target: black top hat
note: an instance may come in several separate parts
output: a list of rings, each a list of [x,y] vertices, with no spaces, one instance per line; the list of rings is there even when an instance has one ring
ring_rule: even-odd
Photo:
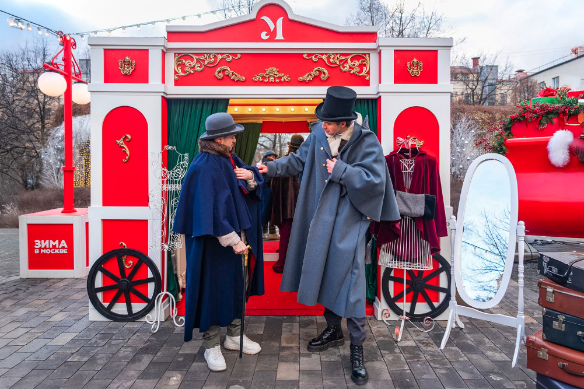
[[[293,148],[298,149],[304,141],[304,138],[300,135],[296,134],[291,137],[291,140],[292,141],[288,142],[288,146]]]
[[[206,120],[205,124],[206,132],[200,136],[200,139],[211,140],[216,138],[223,137],[236,134],[244,131],[244,127],[239,124],[235,124],[233,119],[231,115],[225,112],[221,112],[210,115]]]
[[[357,114],[353,109],[357,95],[355,91],[346,87],[334,86],[328,88],[325,100],[316,107],[315,114],[320,121],[348,121],[357,119]]]

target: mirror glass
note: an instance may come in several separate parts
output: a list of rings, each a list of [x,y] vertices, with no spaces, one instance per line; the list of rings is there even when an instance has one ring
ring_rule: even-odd
[[[506,168],[501,162],[494,160],[487,160],[478,166],[472,178],[468,193],[464,215],[464,220],[461,253],[461,269],[462,285],[467,295],[476,301],[486,302],[493,299],[499,289],[505,268],[509,242],[511,202],[511,193],[509,177]]]

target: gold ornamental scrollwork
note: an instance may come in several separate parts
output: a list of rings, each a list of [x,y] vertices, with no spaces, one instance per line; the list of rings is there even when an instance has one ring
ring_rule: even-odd
[[[410,62],[407,62],[407,69],[410,74],[412,77],[416,77],[420,75],[423,69],[423,63],[415,58]]]
[[[127,76],[131,75],[135,68],[135,60],[131,60],[129,56],[127,56],[123,59],[118,61],[119,67],[120,70],[123,75],[127,75]]]
[[[127,256],[125,255],[122,256],[122,261],[125,268],[130,269],[133,265],[134,264],[133,261],[127,261]],[[124,248],[127,248],[127,246],[124,242],[121,242],[118,244]]]
[[[310,81],[319,76],[319,72],[320,74],[320,78],[323,82],[329,78],[329,74],[327,70],[321,67],[315,67],[312,71],[308,73],[303,76],[299,77],[298,81],[304,81],[308,83]]]
[[[230,67],[226,66],[222,66],[217,69],[215,73],[215,77],[220,80],[224,78],[224,75],[228,77],[232,80],[236,82],[239,81],[245,81],[245,77],[241,75],[230,69]]]
[[[369,71],[370,69],[370,59],[369,54],[348,54],[350,55],[334,54],[303,54],[304,59],[308,59],[317,62],[321,58],[329,67],[340,67],[341,71],[350,73],[360,77],[365,77],[366,81],[370,79]]]
[[[129,161],[130,157],[130,152],[127,146],[124,141],[125,140],[129,142],[133,138],[128,134],[124,134],[120,140],[116,140],[116,144],[121,147],[125,154],[126,154],[126,158],[122,161],[125,163]]]
[[[267,68],[265,73],[259,73],[253,77],[253,81],[260,82],[270,83],[289,82],[290,80],[290,76],[285,74],[281,73],[280,74],[278,69],[274,67]]]
[[[181,54],[177,53],[174,58],[175,80],[177,80],[181,76],[187,76],[196,72],[202,72],[207,67],[214,67],[218,65],[221,60],[225,60],[226,62],[230,62],[234,59],[241,59],[241,54],[231,55],[233,54],[220,54],[212,53],[200,55],[192,54]]]

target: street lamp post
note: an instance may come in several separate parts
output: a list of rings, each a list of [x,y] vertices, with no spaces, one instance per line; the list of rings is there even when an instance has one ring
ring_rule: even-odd
[[[64,92],[64,134],[65,166],[62,167],[64,180],[64,205],[61,213],[72,213],[76,212],[74,205],[74,176],[75,168],[73,165],[73,144],[72,105],[73,101],[79,104],[85,104],[89,102],[89,93],[87,89],[87,82],[82,79],[81,71],[74,57],[72,52],[76,47],[76,43],[73,38],[59,31],[58,35],[60,44],[64,47],[52,58],[51,65],[45,64],[42,66],[49,71],[39,78],[39,87],[45,94],[55,97],[62,95]],[[73,88],[73,80],[83,84],[85,88]],[[55,72],[61,75],[65,80],[65,85],[63,85],[62,80],[49,72]],[[56,59],[63,52],[62,64],[57,63]]]

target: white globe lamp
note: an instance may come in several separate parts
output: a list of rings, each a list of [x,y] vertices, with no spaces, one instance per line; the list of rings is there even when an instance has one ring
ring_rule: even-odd
[[[38,82],[39,89],[45,94],[52,97],[57,97],[62,95],[65,91],[67,87],[67,83],[63,76],[55,72],[47,71],[39,77]]]
[[[90,101],[90,92],[88,91],[88,87],[86,83],[76,82],[72,87],[72,100],[77,104],[84,105],[89,103]]]

